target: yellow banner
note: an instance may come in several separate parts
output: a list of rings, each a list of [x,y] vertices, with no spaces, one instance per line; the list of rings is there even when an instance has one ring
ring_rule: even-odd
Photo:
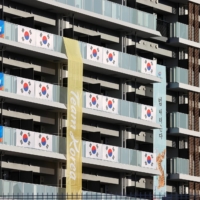
[[[66,52],[68,59],[68,75],[67,108],[67,119],[68,121],[66,142],[67,146],[67,167],[66,188],[68,194],[80,194],[82,191],[82,101],[83,79],[83,64],[79,46],[78,41],[66,38],[63,38]]]

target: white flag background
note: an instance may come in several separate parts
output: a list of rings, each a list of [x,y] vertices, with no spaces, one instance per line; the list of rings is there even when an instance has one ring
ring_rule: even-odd
[[[156,76],[156,69],[157,61],[155,60],[151,60],[143,58],[141,60],[141,72],[143,73],[150,74]]]
[[[154,153],[142,152],[142,167],[153,168],[151,169],[156,169],[156,154]]]
[[[86,142],[86,157],[90,158],[101,159],[102,159],[102,144],[100,144],[92,142]]]
[[[102,155],[103,160],[111,161],[114,162],[118,162],[118,147],[107,145],[102,145],[103,151],[103,157]]]
[[[141,107],[141,119],[147,120],[149,121],[156,122],[156,108],[151,106],[143,105]]]
[[[109,97],[107,97],[103,96],[103,111],[112,112],[110,113],[118,114],[118,99],[113,98]]]
[[[34,89],[35,85],[34,84],[34,80],[27,79],[19,77],[17,77],[17,94],[28,96],[30,97],[34,97]]]
[[[36,30],[26,27],[18,25],[18,42],[26,44],[35,46],[36,42]]]
[[[52,151],[52,135],[45,134],[41,133],[35,133],[35,148],[37,149],[49,151]]]
[[[102,61],[103,48],[92,44],[87,44],[87,59],[99,62],[103,62]]]
[[[103,63],[106,64],[114,66],[118,66],[118,61],[119,57],[118,55],[118,51],[115,51],[111,49],[105,48],[103,48]]]
[[[53,41],[54,43],[53,39],[53,35],[49,33],[41,31],[36,31],[36,46],[39,47],[51,50],[53,50]]]
[[[31,131],[16,129],[16,146],[23,147],[34,148],[35,144],[34,142],[35,138],[35,133]]]
[[[35,82],[35,97],[37,98],[44,99],[52,101],[53,99],[52,94],[53,96],[53,86],[52,84],[36,81]]]
[[[102,96],[100,95],[95,94],[91,93],[88,93],[87,91],[86,96],[86,108],[89,108],[98,110],[102,110],[102,104],[103,104],[102,100]]]

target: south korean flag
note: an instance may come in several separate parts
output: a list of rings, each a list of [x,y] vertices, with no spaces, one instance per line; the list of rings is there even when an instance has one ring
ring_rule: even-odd
[[[86,108],[94,109],[98,110],[102,110],[102,96],[100,95],[95,94],[91,93],[88,93],[87,91],[86,96]]]
[[[141,68],[141,72],[143,72],[143,73],[152,75],[156,76],[156,69],[157,61],[155,60],[151,60],[143,58],[141,60],[141,66],[142,64]]]
[[[32,80],[19,77],[17,77],[17,94],[23,95],[25,96],[34,97],[34,81]]]
[[[96,46],[97,45],[87,44],[87,59],[99,62],[102,62],[102,47]]]
[[[16,130],[16,146],[22,147],[33,148],[34,148],[34,132],[28,131],[17,129]]]
[[[118,147],[107,145],[103,145],[103,159],[106,160],[114,162],[118,162]]]
[[[142,106],[142,117],[141,118],[148,121],[156,122],[156,108],[154,107],[143,105]]]
[[[112,50],[113,49],[103,48],[103,63],[106,64],[114,66],[118,66],[118,60],[119,56],[118,55],[118,51]]]
[[[156,169],[156,155],[154,153],[142,152],[142,167],[153,168],[151,169]]]
[[[103,111],[109,112],[111,113],[118,114],[118,99],[113,98],[109,97],[103,97]]]
[[[41,31],[37,31],[36,34],[36,46],[47,49],[52,50],[53,50],[53,36],[52,34]]]
[[[90,158],[101,159],[102,159],[102,145],[97,143],[91,142],[86,142],[86,157]]]
[[[52,151],[52,135],[45,134],[41,133],[35,133],[35,148],[38,149],[48,151]]]
[[[46,83],[42,82],[35,81],[35,97],[38,98],[52,101],[53,85],[51,84]]]

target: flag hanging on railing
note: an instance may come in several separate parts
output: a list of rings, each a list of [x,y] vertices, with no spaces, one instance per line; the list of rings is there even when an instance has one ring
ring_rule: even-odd
[[[35,81],[35,97],[38,98],[52,101],[53,99],[53,85],[48,83],[43,82]]]
[[[147,74],[153,75],[156,76],[156,69],[157,61],[155,60],[151,60],[143,58],[141,60],[141,72]]]
[[[153,168],[151,169],[156,169],[156,154],[154,153],[142,152],[142,167]]]
[[[44,150],[48,151],[52,151],[52,135],[50,135],[42,133],[35,133],[35,145],[34,145],[36,149]]]
[[[32,29],[31,28],[18,25],[18,42],[30,45],[35,46],[36,42],[36,30]]]
[[[102,145],[103,151],[103,157],[102,155],[103,160],[111,161],[114,162],[118,162],[118,147],[109,145]]]
[[[156,122],[156,108],[151,106],[143,105],[141,107],[141,119],[150,121],[155,122]]]
[[[118,99],[113,98],[111,97],[107,97],[103,96],[103,111],[106,111],[111,113],[118,114]]]
[[[27,79],[19,77],[17,77],[17,94],[23,95],[31,97],[34,97],[34,80]]]
[[[102,54],[103,52],[102,47],[97,46],[92,44],[87,44],[87,59],[90,60],[100,62],[102,62]]]
[[[103,48],[103,63],[106,64],[113,66],[118,66],[118,62],[119,56],[118,57],[119,52],[111,49],[105,48]]]
[[[100,95],[86,92],[86,108],[89,108],[98,110],[102,110],[102,96]]]
[[[86,157],[90,158],[101,159],[102,159],[102,144],[100,144],[92,142],[86,142]]]
[[[34,139],[35,141],[35,133],[31,131],[16,129],[16,146],[23,147],[34,148],[35,144]]]
[[[48,33],[46,32],[40,31],[36,31],[36,46],[39,47],[51,50],[53,50],[53,34]]]

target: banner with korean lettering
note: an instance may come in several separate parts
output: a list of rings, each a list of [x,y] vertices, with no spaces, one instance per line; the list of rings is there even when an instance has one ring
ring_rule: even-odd
[[[92,142],[86,142],[86,157],[90,158],[101,159],[102,159],[102,144],[100,144]]]
[[[156,155],[155,153],[143,152],[142,153],[142,167],[150,168],[152,169],[156,169]]]
[[[86,108],[89,108],[98,110],[102,110],[102,104],[103,104],[102,100],[102,96],[97,94],[91,93],[86,92]]]
[[[118,66],[119,52],[111,49],[105,48],[103,48],[103,63],[106,64],[113,66],[119,67]]]
[[[143,105],[141,107],[141,119],[148,120],[146,121],[156,122],[156,108],[151,106]]]
[[[36,33],[36,46],[39,47],[51,50],[53,50],[53,45],[54,43],[53,38],[53,34],[52,34],[42,31],[37,30]]]
[[[118,147],[109,145],[102,145],[103,150],[103,154],[102,159],[105,160],[114,162],[118,162]]]
[[[27,79],[19,77],[17,77],[17,94],[23,95],[25,96],[34,97],[34,89],[35,87],[34,80]]]
[[[103,111],[109,112],[111,113],[118,114],[118,99],[117,99],[110,97],[103,96]]]
[[[144,58],[142,58],[141,61],[141,72],[146,74],[150,74],[151,75],[156,76],[156,71],[157,71],[156,67],[157,65],[157,61],[155,60],[151,60]]]
[[[98,62],[102,62],[102,60],[103,48],[92,44],[87,44],[87,59],[90,60]]]
[[[35,133],[31,131],[16,129],[16,146],[30,148],[34,148],[35,146]]]
[[[36,30],[32,29],[31,28],[18,25],[18,42],[30,45],[35,46],[36,42]]]
[[[155,108],[156,106],[156,120],[159,124],[161,127],[161,129],[154,129],[153,134],[153,146],[154,152],[156,155],[156,168],[159,170],[160,174],[159,176],[154,176],[153,181],[154,182],[153,189],[154,196],[165,196],[166,194],[166,67],[161,65],[157,65],[158,77],[162,78],[160,83],[154,83],[153,86],[153,104]]]

